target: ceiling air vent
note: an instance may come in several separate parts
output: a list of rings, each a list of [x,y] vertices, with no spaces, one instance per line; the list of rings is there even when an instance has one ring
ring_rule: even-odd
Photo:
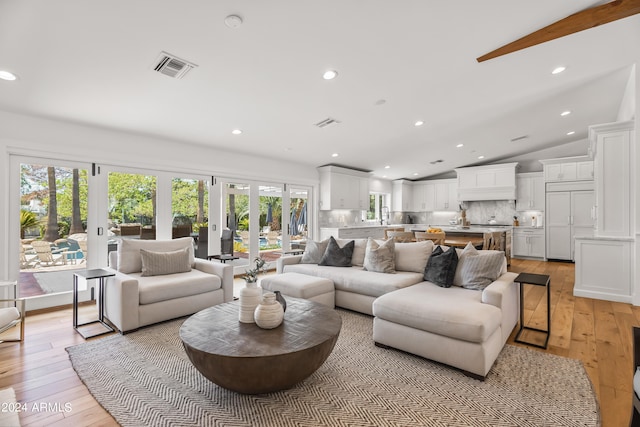
[[[338,124],[341,122],[337,120],[330,117],[327,118],[315,124],[315,126],[320,127],[318,128],[323,128],[330,125],[334,124]]]
[[[521,136],[514,138],[511,139],[510,142],[515,142],[523,140],[528,138],[528,135],[524,135],[522,136]]]
[[[181,59],[166,52],[162,52],[155,64],[154,70],[169,77],[179,79],[183,78],[191,69],[197,67],[197,65]]]

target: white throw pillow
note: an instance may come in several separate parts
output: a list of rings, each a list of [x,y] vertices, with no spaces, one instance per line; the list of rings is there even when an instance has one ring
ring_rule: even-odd
[[[368,238],[366,248],[363,266],[365,270],[370,271],[384,273],[395,273],[394,253],[395,239],[390,239],[379,245],[373,238]]]
[[[434,247],[433,241],[429,240],[425,241],[408,243],[395,243],[395,271],[402,271],[423,273]]]
[[[140,249],[142,268],[142,276],[155,276],[182,273],[191,271],[191,265],[189,261],[189,248],[184,248],[176,251],[164,252],[157,252]]]
[[[189,261],[192,268],[195,266],[195,261],[193,245],[193,240],[190,236],[171,240],[146,240],[124,239],[118,244],[117,257],[117,261],[118,271],[125,274],[142,272],[142,263],[140,249],[145,249],[150,251],[163,252],[175,251],[180,249],[189,248]]]
[[[487,250],[478,251],[473,245],[468,244],[463,251],[458,263],[454,280],[454,284],[461,286],[467,289],[482,290],[498,278],[500,275],[505,258],[505,254],[501,251]],[[456,284],[456,278],[458,278],[458,282]]]
[[[330,239],[326,239],[326,240],[319,242],[311,240],[307,240],[304,252],[300,262],[302,264],[318,264],[322,258],[326,250],[329,240]]]

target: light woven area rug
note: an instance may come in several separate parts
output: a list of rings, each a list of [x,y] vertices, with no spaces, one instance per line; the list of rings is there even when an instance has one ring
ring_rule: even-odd
[[[22,405],[17,403],[14,389],[10,387],[5,389],[0,390],[0,426],[15,427],[20,427],[19,412]]]
[[[73,366],[98,402],[123,426],[412,426],[600,426],[598,406],[590,381],[580,361],[546,354],[507,344],[484,382],[472,379],[453,369],[403,352],[375,347],[372,341],[372,317],[343,310],[338,310],[343,319],[343,328],[333,353],[316,373],[293,389],[265,395],[242,395],[220,388],[203,377],[188,361],[177,333],[184,319],[156,325],[124,336],[113,336],[67,348]]]

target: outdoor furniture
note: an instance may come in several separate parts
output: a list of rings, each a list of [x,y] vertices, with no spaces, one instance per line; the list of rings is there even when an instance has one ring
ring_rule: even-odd
[[[156,238],[156,229],[155,225],[150,225],[152,226],[145,226],[140,229],[140,239],[145,240],[155,240]]]
[[[185,224],[181,225],[174,225],[172,228],[172,238],[174,239],[182,237],[190,237],[192,230],[192,225],[190,224]]]
[[[52,243],[40,240],[34,240],[31,244],[39,260],[40,265],[45,265],[49,266],[56,265],[61,265],[66,264],[66,258],[65,251],[61,250],[53,251],[50,244]]]
[[[433,241],[435,245],[444,245],[445,243],[446,234],[444,232],[438,233],[419,232],[415,232],[415,237],[416,241],[420,241],[431,240]]]
[[[279,233],[275,231],[268,231],[265,237],[268,245],[277,245],[278,243]]]
[[[140,236],[141,224],[133,223],[135,224],[120,224],[119,227],[120,232],[120,236]]]
[[[79,246],[83,256],[83,260],[86,262],[88,254],[87,245],[87,241],[85,240],[79,240],[78,243]]]
[[[18,299],[1,299],[0,303],[13,303],[15,306],[0,308],[0,334],[14,327],[19,327],[19,338],[0,339],[0,342],[19,342],[23,341],[24,337],[25,309],[25,300],[17,298]]]
[[[25,245],[20,244],[20,269],[24,269],[36,267],[39,262],[37,256],[31,252],[32,253],[27,253]]]

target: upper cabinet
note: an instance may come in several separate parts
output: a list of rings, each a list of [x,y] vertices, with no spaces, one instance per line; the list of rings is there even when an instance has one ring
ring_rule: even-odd
[[[541,160],[544,166],[544,176],[545,182],[579,181],[590,180],[594,180],[594,162],[587,156]]]
[[[497,200],[516,200],[516,183],[515,179],[517,163],[501,164],[461,168],[455,169],[457,174],[458,198],[459,201]]]
[[[457,179],[450,179],[448,180],[439,180],[432,183],[434,186],[434,201],[432,210],[437,211],[458,211],[459,207],[457,189]]]
[[[523,211],[530,210],[543,211],[545,208],[545,187],[544,178],[542,173],[523,173],[516,176],[516,211]]]
[[[324,166],[318,168],[320,176],[320,210],[340,209],[357,210],[364,210],[368,209],[369,203],[369,181],[367,173],[334,166]]]
[[[632,216],[633,206],[630,201],[633,200],[632,173],[634,137],[634,122],[620,122],[593,126],[589,127],[589,137],[591,148],[595,161],[596,225],[596,235],[611,237],[633,237]]]
[[[413,184],[411,181],[403,180],[397,180],[392,182],[392,211],[399,212],[404,212],[413,211]]]

